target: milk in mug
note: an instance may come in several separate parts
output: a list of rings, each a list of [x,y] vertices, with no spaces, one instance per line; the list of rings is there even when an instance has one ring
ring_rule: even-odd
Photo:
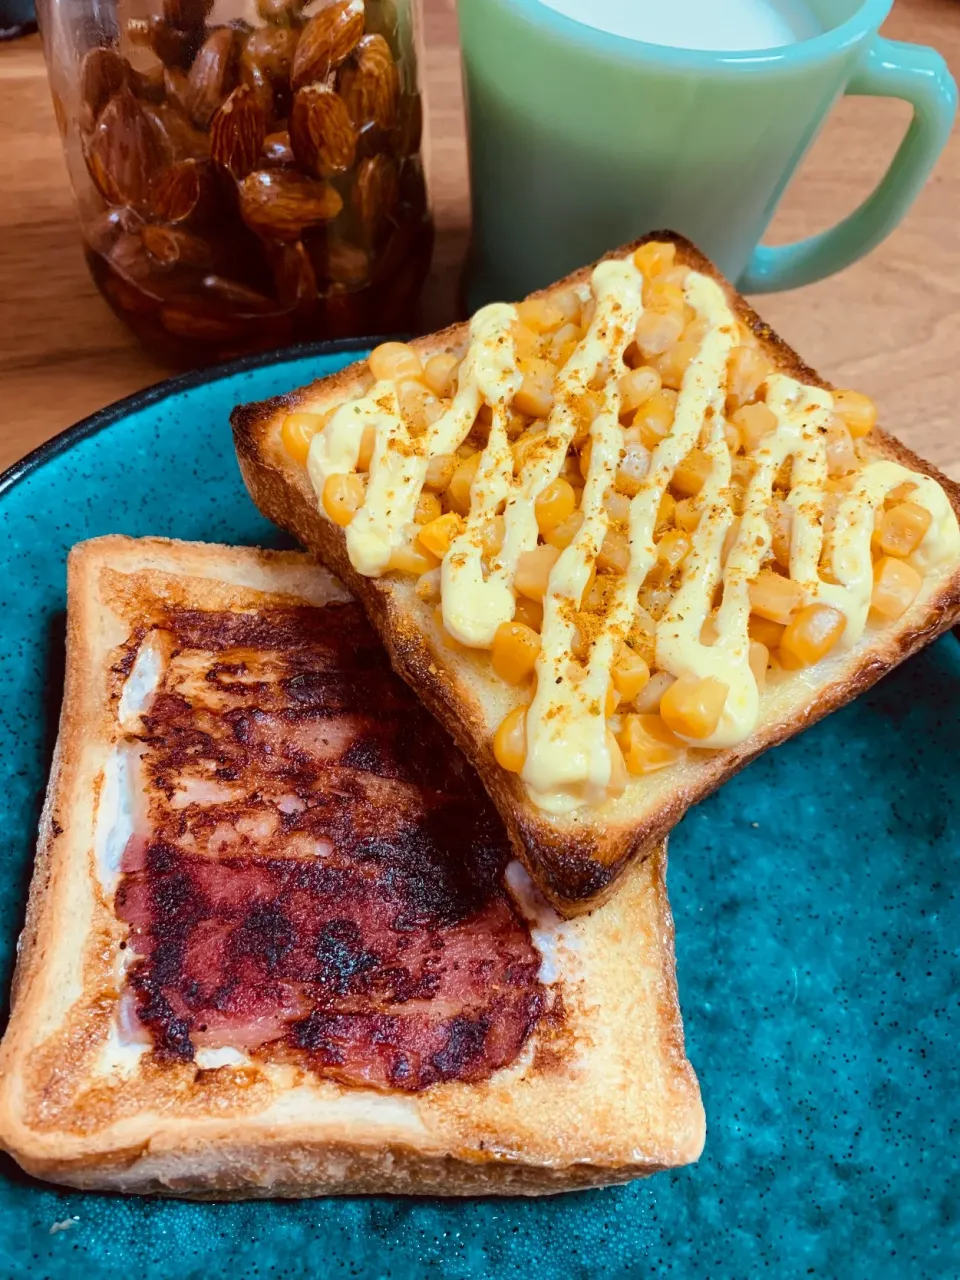
[[[802,0],[540,0],[549,8],[580,23],[610,34],[662,46],[700,50],[729,51],[768,49],[793,44],[821,33],[823,27]]]

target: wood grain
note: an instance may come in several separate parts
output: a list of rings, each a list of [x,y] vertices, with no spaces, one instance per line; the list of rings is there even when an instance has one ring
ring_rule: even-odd
[[[0,203],[0,382],[4,394],[0,427],[0,466],[5,466],[54,433],[112,401],[162,379],[168,371],[142,351],[100,297],[87,274],[38,41],[34,37],[0,47],[0,168],[4,185]],[[807,360],[833,381],[865,389],[879,401],[884,422],[920,452],[960,479],[960,434],[956,404],[960,371],[960,138],[956,131],[933,179],[902,227],[866,260],[838,276],[805,289],[759,300],[762,313]],[[434,328],[453,317],[459,268],[467,242],[469,209],[454,0],[423,0],[425,53],[422,70],[428,93],[430,183],[438,233],[435,260],[425,295],[424,328]],[[909,112],[903,104],[852,98],[841,103],[789,191],[769,236],[772,243],[803,236],[829,225],[849,211],[876,183],[904,131]],[[960,78],[960,7],[955,0],[899,0],[884,34],[938,47]]]

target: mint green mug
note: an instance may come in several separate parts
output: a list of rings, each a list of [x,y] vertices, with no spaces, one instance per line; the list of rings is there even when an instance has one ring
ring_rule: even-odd
[[[573,21],[536,0],[458,0],[470,147],[473,229],[466,290],[471,307],[495,297],[519,297],[649,230],[673,228],[697,243],[744,292],[794,288],[838,271],[874,248],[902,219],[924,184],[950,133],[957,105],[957,88],[941,55],[929,48],[887,40],[877,34],[893,0],[807,0],[823,33],[783,48],[739,53],[685,50],[614,36]],[[910,127],[879,187],[847,219],[820,235],[780,248],[758,244],[787,184],[837,98],[844,93],[905,99],[915,110]]]

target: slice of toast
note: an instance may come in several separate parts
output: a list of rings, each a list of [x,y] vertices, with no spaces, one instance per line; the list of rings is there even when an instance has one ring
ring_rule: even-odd
[[[524,874],[482,789],[442,730],[392,672],[361,611],[335,579],[305,555],[119,537],[81,543],[69,557],[66,687],[14,986],[12,1018],[0,1048],[0,1145],[33,1175],[78,1187],[211,1198],[302,1196],[332,1193],[537,1194],[618,1182],[697,1159],[705,1123],[696,1080],[684,1055],[662,847],[630,876],[615,901],[582,921],[560,922]]]
[[[530,699],[530,692],[507,684],[494,673],[487,652],[451,645],[431,600],[421,598],[416,577],[398,571],[367,577],[352,565],[343,529],[324,515],[306,466],[285,447],[281,430],[293,410],[321,415],[368,392],[373,378],[365,361],[316,383],[274,400],[238,407],[232,418],[237,455],[248,489],[262,512],[296,537],[347,583],[364,605],[395,666],[471,759],[504,819],[516,849],[532,877],[561,913],[571,916],[604,900],[628,865],[663,838],[687,810],[764,749],[787,738],[848,701],[960,617],[960,555],[954,553],[924,575],[920,593],[896,622],[868,627],[852,647],[837,647],[812,667],[791,673],[772,659],[753,730],[734,744],[706,751],[688,738],[673,764],[630,779],[619,797],[554,814],[536,804],[522,778],[497,764],[493,735],[507,714]],[[672,245],[676,263],[714,281],[739,326],[739,341],[759,352],[774,372],[796,379],[806,388],[831,389],[760,318],[692,245],[671,233],[658,233],[615,251],[602,261],[629,260],[635,250],[651,241]],[[889,459],[937,481],[955,512],[960,511],[960,488],[878,428],[855,444],[858,460]],[[411,343],[423,362],[441,351],[462,357],[470,336],[464,323]],[[594,267],[586,267],[533,298],[555,299],[589,285]],[[309,458],[312,467],[317,441],[311,441]],[[524,464],[516,463],[519,484]]]

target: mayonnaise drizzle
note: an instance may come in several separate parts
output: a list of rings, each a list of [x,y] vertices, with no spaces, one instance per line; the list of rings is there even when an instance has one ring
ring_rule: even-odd
[[[308,472],[316,492],[321,495],[326,481],[332,475],[348,474],[356,471],[364,427],[374,427],[376,438],[365,501],[346,530],[347,550],[354,568],[366,576],[378,576],[388,569],[392,555],[406,542],[431,457],[454,452],[470,432],[482,403],[498,408],[510,402],[521,384],[510,330],[518,313],[508,304],[491,304],[477,312],[470,324],[470,345],[462,362],[457,394],[449,408],[420,436],[413,436],[401,416],[395,383],[378,381],[366,396],[342,405],[322,432],[312,439],[308,456]]]
[[[642,276],[631,263],[613,262],[601,264],[592,277],[598,304],[593,323],[581,346],[571,358],[581,392],[604,360],[610,358],[612,370],[601,391],[602,405],[591,426],[591,456],[581,504],[584,520],[575,538],[562,553],[549,578],[537,665],[537,690],[526,718],[527,752],[522,777],[541,808],[562,812],[584,802],[593,804],[602,798],[611,776],[611,757],[606,738],[605,704],[615,636],[614,628],[636,609],[636,586],[629,603],[631,577],[629,573],[582,670],[571,662],[576,627],[570,612],[579,607],[609,525],[604,499],[617,471],[622,440],[616,379],[624,372],[622,358],[642,313]],[[570,415],[569,406],[558,396],[558,413]],[[631,563],[633,559],[633,523],[631,517]]]
[[[753,453],[739,530],[723,566],[722,549],[735,519],[730,498],[732,459],[724,434],[728,360],[739,340],[736,320],[718,283],[692,270],[686,277],[685,298],[707,331],[685,374],[671,432],[657,447],[628,515],[629,563],[613,589],[584,665],[574,660],[575,620],[609,526],[605,502],[623,449],[618,380],[626,370],[622,359],[641,315],[643,278],[631,259],[602,262],[592,273],[591,290],[597,305],[590,328],[555,379],[554,402],[541,442],[517,477],[508,432],[508,411],[522,381],[513,340],[516,308],[494,303],[474,315],[453,403],[422,435],[413,436],[403,420],[393,382],[378,382],[365,396],[343,405],[311,443],[307,469],[318,495],[329,476],[355,472],[364,428],[373,426],[376,440],[364,503],[346,530],[347,550],[357,571],[375,577],[389,569],[393,553],[415,535],[414,514],[431,456],[454,452],[470,432],[481,406],[490,406],[491,426],[472,486],[470,512],[441,564],[443,624],[456,639],[472,647],[489,648],[499,625],[515,616],[513,583],[520,555],[538,545],[535,499],[559,475],[576,431],[576,399],[599,382],[600,409],[591,426],[591,457],[581,502],[582,525],[553,568],[547,587],[535,694],[526,717],[527,752],[522,777],[537,805],[557,814],[605,799],[612,770],[605,702],[616,651],[635,619],[640,589],[657,560],[654,536],[660,503],[681,460],[699,444],[711,466],[698,500],[701,513],[677,588],[655,631],[656,667],[676,676],[716,677],[730,689],[716,732],[694,744],[701,748],[731,747],[751,735],[759,717],[760,695],[749,664],[749,588],[768,556],[772,539],[767,514],[779,468],[792,457],[790,574],[810,601],[819,600],[842,611],[847,621],[841,644],[854,645],[865,629],[873,584],[871,544],[875,512],[890,491],[906,481],[916,486],[910,497],[932,515],[930,529],[909,560],[922,575],[960,556],[960,530],[947,496],[936,482],[887,460],[867,461],[855,475],[840,505],[826,549],[821,519],[827,479],[826,436],[834,411],[832,394],[778,373],[767,378],[766,402],[778,424]],[[497,555],[485,561],[483,530],[502,511],[505,537]],[[719,583],[722,589],[712,645],[700,640]]]

